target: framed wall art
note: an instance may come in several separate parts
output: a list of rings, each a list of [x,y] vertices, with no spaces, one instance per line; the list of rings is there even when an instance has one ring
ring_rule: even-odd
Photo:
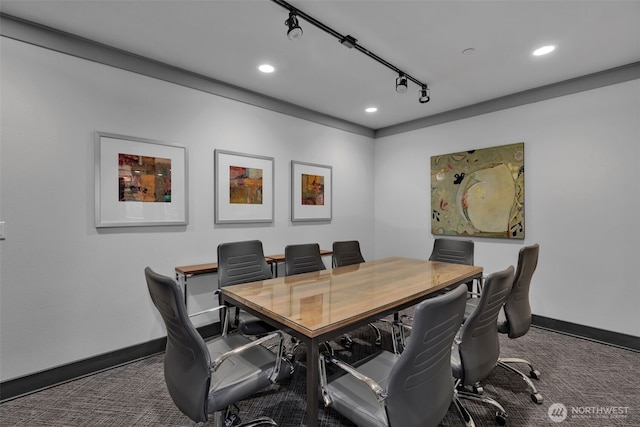
[[[292,197],[291,217],[292,221],[330,221],[332,218],[332,167],[328,166],[315,164],[291,161]]]
[[[512,144],[435,156],[431,157],[431,225],[433,235],[453,235],[524,239],[525,235],[524,186],[524,142]]]
[[[269,157],[253,155],[215,149],[215,223],[266,223],[273,222],[274,212],[274,159]]]
[[[95,227],[106,227],[157,226],[160,225],[184,225],[188,223],[187,205],[187,151],[186,147],[165,144],[157,141],[100,132],[96,132],[94,145],[95,173]]]

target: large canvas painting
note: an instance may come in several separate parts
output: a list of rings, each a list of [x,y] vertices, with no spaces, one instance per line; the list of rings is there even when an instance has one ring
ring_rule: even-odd
[[[450,235],[524,239],[525,234],[524,197],[524,142],[514,144],[440,155],[431,157],[431,214],[432,234],[437,235]]]

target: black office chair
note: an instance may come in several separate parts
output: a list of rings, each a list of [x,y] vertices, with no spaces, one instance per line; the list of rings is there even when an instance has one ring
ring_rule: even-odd
[[[510,293],[513,282],[513,276],[514,268],[511,266],[505,270],[489,275],[484,282],[483,290],[476,309],[465,321],[454,343],[454,347],[451,356],[451,361],[453,376],[456,380],[454,390],[454,404],[468,427],[474,425],[471,415],[460,402],[460,398],[486,403],[496,408],[496,422],[501,425],[505,425],[507,415],[503,407],[495,400],[483,395],[467,391],[463,386],[476,386],[481,381],[488,377],[497,363],[500,351],[497,327],[497,319],[499,312]]]
[[[321,356],[321,388],[325,406],[331,407],[359,426],[429,427],[438,425],[446,414],[452,401],[453,391],[450,356],[453,341],[462,321],[466,296],[466,286],[461,285],[455,290],[424,301],[416,306],[411,336],[403,353],[399,355],[385,350],[355,369],[332,356]],[[327,381],[325,361],[332,362],[347,373],[331,381]]]
[[[248,241],[232,242],[220,244],[217,249],[218,263],[218,288],[231,285],[271,279],[272,275],[271,270],[266,262],[261,241],[256,240]],[[262,335],[275,331],[274,327],[252,315],[236,308],[233,320],[232,326],[237,327],[244,335]]]
[[[530,281],[537,266],[539,251],[539,245],[535,244],[520,249],[513,287],[509,296],[498,319],[498,332],[505,334],[511,339],[519,338],[527,333],[530,328],[532,316],[529,298]],[[498,366],[499,366],[520,376],[527,384],[531,391],[531,399],[538,404],[542,404],[543,398],[529,378],[519,370],[509,364],[513,363],[521,363],[529,366],[529,376],[534,379],[539,379],[541,373],[534,368],[532,364],[526,360],[517,358],[498,358]]]
[[[305,244],[289,245],[285,247],[285,275],[287,276],[322,270],[326,269],[321,257],[319,245],[315,242],[310,244]]]
[[[355,240],[349,241],[337,241],[332,244],[332,263],[333,267],[340,267],[359,264],[365,262],[360,249],[359,241]],[[372,323],[368,324],[373,330],[375,334],[375,345],[381,345],[381,333],[378,327]],[[351,338],[347,335],[341,337],[344,347],[348,349],[352,346],[353,342]]]
[[[433,261],[437,261],[467,265],[474,265],[474,242],[470,240],[464,240],[445,238],[436,238],[433,247],[429,260]],[[467,283],[468,291],[473,291],[473,281]],[[479,282],[479,289],[481,285]]]
[[[529,299],[529,291],[532,277],[537,266],[539,253],[539,245],[536,244],[519,249],[518,262],[511,292],[498,316],[497,324],[498,332],[505,334],[512,339],[518,338],[526,334],[530,329],[532,314]],[[528,386],[531,391],[530,397],[534,403],[542,404],[544,399],[530,379],[523,372],[508,364],[515,363],[525,364],[529,366],[529,376],[533,379],[539,379],[541,375],[528,360],[516,358],[498,358],[498,366],[519,375]],[[465,312],[465,319],[476,309],[479,298],[472,298],[467,301]]]
[[[148,267],[145,270],[145,276],[152,301],[160,313],[165,324],[167,333],[167,340],[164,363],[164,376],[169,393],[174,403],[187,417],[198,423],[207,421],[209,414],[213,414],[214,427],[222,426],[223,418],[225,425],[236,425],[239,421],[237,414],[232,414],[228,408],[240,401],[280,380],[285,379],[291,373],[288,369],[280,370],[283,350],[283,338],[280,331],[253,341],[237,333],[228,335],[226,332],[227,316],[224,316],[222,335],[207,342],[204,341],[191,322],[187,314],[181,290],[171,278],[157,274]],[[277,425],[271,418],[263,417],[241,425],[246,426]],[[264,347],[262,343],[278,339],[279,343],[277,354]],[[193,314],[192,316],[217,310],[226,311],[227,306],[220,306],[213,309]]]
[[[332,244],[332,263],[333,267],[339,267],[358,264],[365,262],[361,252],[359,242],[356,240],[349,241],[337,241]]]

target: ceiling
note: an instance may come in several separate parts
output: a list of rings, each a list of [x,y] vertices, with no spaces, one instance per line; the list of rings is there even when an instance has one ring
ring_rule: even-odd
[[[410,82],[407,94],[395,93],[396,73],[356,50],[343,47],[337,39],[300,19],[304,34],[300,40],[289,40],[286,35],[287,10],[270,0],[129,1],[79,0],[1,0],[0,12],[48,26],[124,50],[374,129],[386,127],[526,90],[640,61],[640,1],[479,1],[402,1],[398,0],[372,1],[289,0],[291,4],[341,34],[354,36],[360,45],[430,86],[431,102],[424,104],[418,102],[418,86]],[[556,44],[558,49],[546,56],[534,57],[530,52],[544,44]],[[277,68],[273,74],[260,73],[256,66],[266,62]],[[377,106],[377,113],[365,113],[365,107]],[[462,54],[472,47],[473,53]]]

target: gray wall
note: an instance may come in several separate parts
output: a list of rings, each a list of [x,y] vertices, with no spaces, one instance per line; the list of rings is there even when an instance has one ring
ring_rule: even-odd
[[[525,142],[525,197],[526,241],[507,241],[500,239],[475,239],[475,262],[489,273],[516,263],[518,251],[523,244],[540,243],[541,249],[538,269],[534,277],[531,292],[533,312],[538,315],[640,337],[640,228],[638,223],[640,203],[640,182],[638,178],[640,154],[640,79],[626,82],[379,139],[375,141],[376,237],[376,256],[401,255],[427,257],[430,253],[434,236],[430,234],[430,156],[519,142]]]
[[[541,315],[640,337],[640,327],[638,194],[640,79],[374,140],[370,138],[15,41],[1,37],[1,81],[0,220],[6,221],[7,240],[0,242],[0,374],[3,381],[152,340],[163,335],[163,327],[148,298],[142,271],[147,264],[163,274],[172,275],[175,266],[215,261],[215,248],[220,242],[257,238],[264,242],[266,253],[282,252],[286,244],[315,241],[327,249],[333,240],[360,239],[367,260],[396,254],[426,258],[431,250],[429,195],[429,159],[431,155],[525,141],[527,240],[476,239],[476,262],[490,272],[514,263],[521,244],[540,242],[541,256],[532,291],[534,313]],[[187,146],[189,155],[189,226],[161,227],[96,231],[94,224],[93,138],[95,130],[133,136]],[[213,150],[217,148],[275,157],[275,221],[272,225],[218,226],[213,223]],[[290,221],[290,160],[333,165],[333,219],[331,223],[293,225]],[[215,285],[215,274],[190,282],[190,306],[192,310],[213,305],[209,294]]]
[[[174,267],[216,261],[216,246],[223,241],[262,239],[266,253],[282,253],[287,243],[318,242],[322,248],[329,248],[334,240],[359,239],[366,257],[373,259],[373,148],[372,139],[172,84],[29,45],[2,37],[2,117],[1,130],[0,219],[6,221],[7,240],[1,242],[0,370],[2,381],[152,340],[163,335],[163,327],[150,301],[142,273],[146,265],[163,274],[174,276]],[[93,143],[95,130],[158,140],[188,147],[189,160],[189,226],[99,230],[94,227],[94,198]],[[214,152],[214,148],[275,157],[275,222],[268,225],[214,225]],[[333,219],[330,223],[294,224],[290,222],[290,160],[333,166]],[[189,285],[190,311],[214,305],[210,291],[216,286],[216,275],[209,275]]]

